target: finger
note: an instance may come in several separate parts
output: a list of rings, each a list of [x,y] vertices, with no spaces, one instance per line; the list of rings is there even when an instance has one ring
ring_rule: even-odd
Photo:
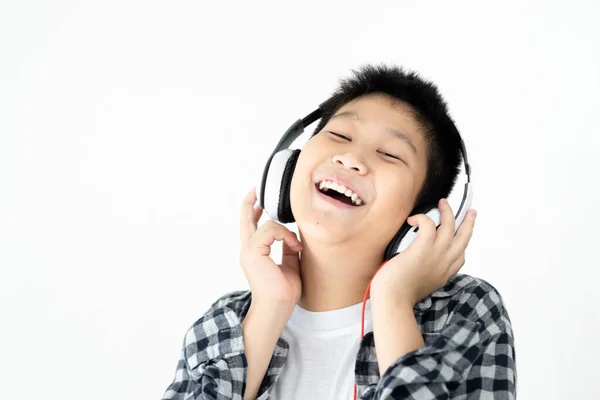
[[[455,233],[455,220],[452,208],[446,199],[440,199],[438,206],[440,210],[441,214],[441,224],[437,229],[435,243],[436,248],[440,251],[444,251],[448,249],[451,243]]]
[[[472,236],[473,228],[474,227],[476,211],[474,210],[469,210],[454,237],[453,241],[448,249],[447,254],[450,260],[454,260],[458,258],[462,252],[464,252]]]
[[[259,204],[255,204],[254,207],[254,221],[258,222],[263,213],[263,209],[261,208]]]
[[[435,239],[436,233],[436,226],[433,220],[424,214],[419,214],[411,216],[406,221],[412,226],[418,226],[419,228],[417,233],[417,237],[413,243],[416,247],[424,245],[428,243],[432,243]]]
[[[248,193],[244,199],[242,203],[240,217],[240,237],[242,246],[246,246],[248,242],[257,229],[257,221],[258,223],[257,213],[253,205],[256,203],[256,192],[254,186]]]
[[[284,241],[282,245],[282,264],[289,265],[295,269],[299,269],[299,251],[302,250],[295,247],[291,247],[288,243]]]
[[[259,249],[259,253],[262,255],[269,255],[271,245],[276,241],[285,241],[290,247],[300,250],[301,245],[294,233],[289,230],[284,226],[273,221],[269,220],[259,228],[252,236],[248,244],[249,247]]]
[[[282,250],[282,255],[285,259],[286,256],[298,257],[298,253],[303,249],[302,243],[298,239],[294,232],[290,232],[295,236],[288,241],[284,240]]]
[[[465,263],[465,252],[463,252],[459,257],[450,267],[448,271],[448,279],[457,274],[464,265]]]

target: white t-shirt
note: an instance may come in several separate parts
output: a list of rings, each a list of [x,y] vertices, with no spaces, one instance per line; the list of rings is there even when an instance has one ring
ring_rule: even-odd
[[[298,399],[325,400],[353,400],[355,376],[355,362],[360,343],[362,302],[345,308],[322,312],[309,312],[297,304],[280,337],[289,342],[289,349],[286,361],[269,399],[288,400]],[[372,331],[371,300],[367,299],[365,309],[365,334]]]

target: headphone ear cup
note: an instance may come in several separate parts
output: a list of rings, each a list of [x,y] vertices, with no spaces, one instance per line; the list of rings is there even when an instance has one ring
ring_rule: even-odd
[[[412,227],[409,223],[405,221],[386,248],[384,255],[384,261],[387,261],[394,257],[399,251],[397,250],[401,247],[402,241],[406,235]],[[436,206],[423,206],[414,209],[409,216],[420,214],[425,214],[434,208]]]
[[[264,192],[264,209],[269,217],[274,220],[281,223],[289,223],[295,221],[291,210],[290,197],[290,192],[291,182],[300,150],[285,149],[276,153],[273,157],[269,166],[267,173]]]

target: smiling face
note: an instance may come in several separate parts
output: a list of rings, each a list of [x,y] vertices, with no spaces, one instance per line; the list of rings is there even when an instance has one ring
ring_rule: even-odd
[[[408,107],[385,95],[367,95],[354,100],[341,107],[331,118],[321,131],[311,138],[301,151],[293,176],[290,191],[291,207],[303,239],[308,238],[325,243],[352,243],[382,252],[413,209],[416,197],[424,182],[427,166],[426,149],[421,126],[416,120]]]

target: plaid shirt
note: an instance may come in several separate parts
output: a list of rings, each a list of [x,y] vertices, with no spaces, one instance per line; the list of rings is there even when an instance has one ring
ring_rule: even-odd
[[[514,340],[511,322],[499,292],[486,281],[463,274],[457,274],[443,287],[418,302],[413,308],[426,346],[399,357],[380,377],[376,354],[373,332],[366,333],[360,344],[356,362],[355,377],[358,399],[516,399],[516,372]],[[247,368],[241,324],[249,309],[251,298],[250,291],[234,291],[222,296],[187,331],[174,379],[163,395],[163,399],[181,400],[186,399],[243,399]],[[285,363],[289,347],[287,342],[279,338],[257,396],[259,400],[268,399]]]

